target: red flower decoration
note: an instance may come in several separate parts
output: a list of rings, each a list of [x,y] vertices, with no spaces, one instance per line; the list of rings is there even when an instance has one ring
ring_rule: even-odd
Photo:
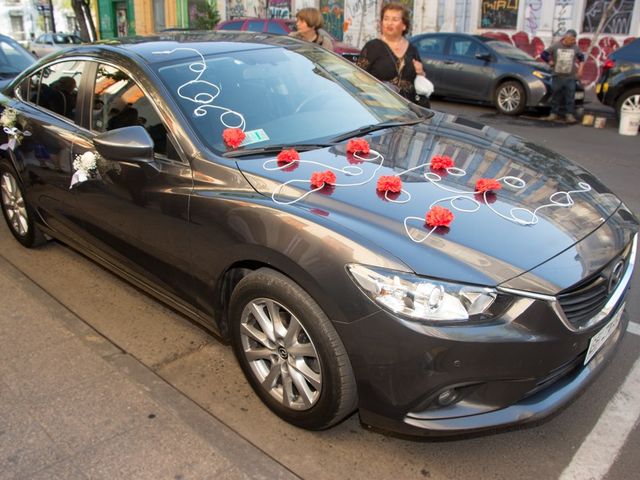
[[[454,162],[452,158],[448,156],[434,156],[431,160],[430,165],[432,169],[437,170],[441,170],[453,167],[454,166]]]
[[[314,172],[311,177],[310,182],[312,187],[316,188],[320,188],[326,186],[334,185],[336,181],[336,176],[332,171],[328,170],[323,172]]]
[[[238,128],[229,128],[224,130],[222,134],[224,143],[229,147],[233,148],[233,149],[237,148],[241,145],[244,140],[246,136],[242,130]]]
[[[378,179],[377,186],[377,190],[383,192],[387,191],[389,192],[396,193],[401,192],[402,188],[402,183],[401,179],[397,176],[382,176]]]
[[[279,153],[277,157],[277,163],[281,170],[287,172],[295,170],[298,166],[298,161],[300,158],[298,152],[294,149],[290,149],[288,150],[284,150]]]
[[[433,228],[436,227],[448,227],[453,220],[454,216],[452,212],[448,209],[443,207],[437,206],[433,206],[427,213],[425,218],[427,225]]]
[[[368,155],[370,152],[370,147],[368,143],[365,139],[359,138],[355,138],[357,139],[352,139],[348,142],[346,147],[347,153],[360,153]]]
[[[476,189],[476,192],[480,193],[494,191],[498,190],[502,188],[500,183],[494,179],[482,178],[477,181],[475,189]]]

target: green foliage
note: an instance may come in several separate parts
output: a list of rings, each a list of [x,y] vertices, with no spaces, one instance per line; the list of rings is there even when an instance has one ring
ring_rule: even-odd
[[[212,30],[220,20],[220,18],[215,1],[209,0],[205,0],[205,2],[197,4],[196,8],[197,12],[197,18],[192,21],[190,27],[200,30]]]

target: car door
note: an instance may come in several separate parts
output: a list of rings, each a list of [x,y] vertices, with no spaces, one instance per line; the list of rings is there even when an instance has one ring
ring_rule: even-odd
[[[437,95],[444,95],[448,89],[446,83],[442,81],[442,72],[444,68],[446,36],[441,35],[428,35],[420,38],[414,43],[419,53],[427,77],[434,85],[434,93]]]
[[[24,135],[12,152],[16,162],[22,172],[22,180],[26,184],[29,203],[35,207],[42,218],[49,226],[73,240],[79,240],[75,223],[78,207],[69,189],[73,173],[72,164],[72,148],[80,133],[81,104],[78,100],[78,88],[85,79],[86,62],[78,60],[69,60],[49,64],[23,80],[18,87],[16,95],[20,104],[16,107],[19,112],[18,124]]]
[[[490,99],[493,74],[492,60],[490,60],[490,52],[483,44],[470,36],[454,35],[449,38],[441,81],[447,85],[448,94],[460,98],[476,100],[485,100]],[[477,55],[487,56],[479,59]]]
[[[47,41],[51,41],[51,34],[44,34],[39,37],[33,42],[32,49],[33,54],[40,58],[45,55],[45,48]]]
[[[117,132],[121,128],[135,126],[145,129],[154,143],[154,162],[145,164],[133,161],[129,158],[97,158],[97,172],[94,177],[74,185],[72,191],[82,207],[79,219],[86,240],[97,254],[157,289],[158,287],[175,300],[192,301],[188,208],[193,183],[190,166],[178,154],[172,136],[152,100],[147,90],[149,83],[145,78],[134,79],[126,69],[102,63],[91,62],[89,89],[86,96],[88,106],[82,138],[73,144],[73,154],[77,157],[89,152],[97,153],[94,141],[100,134]]]

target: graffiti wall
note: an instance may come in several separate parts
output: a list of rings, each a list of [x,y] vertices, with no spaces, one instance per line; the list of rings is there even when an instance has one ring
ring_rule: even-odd
[[[554,37],[561,36],[569,29],[572,20],[574,5],[574,0],[556,0],[555,4],[552,31]]]
[[[535,35],[540,27],[541,15],[543,0],[527,0],[525,4],[525,9],[524,30],[527,34],[531,35]]]
[[[361,46],[378,35],[378,0],[346,0],[344,20],[344,35],[343,40],[350,45],[357,45]]]
[[[242,0],[227,0],[226,9],[227,14],[227,18],[229,19],[246,16],[245,8],[244,4]]]
[[[514,29],[517,27],[517,21],[519,4],[519,0],[482,0],[481,5],[481,17],[480,24],[481,28]]]
[[[614,5],[613,9],[606,19],[602,31],[605,34],[617,34],[628,35],[630,31],[631,22],[634,4],[634,0],[618,0]],[[596,31],[605,9],[611,0],[586,0],[583,27],[583,31],[592,33]]]
[[[324,29],[328,31],[334,38],[340,41],[343,41],[344,23],[344,6],[345,0],[319,0],[319,8],[322,14],[324,21]]]
[[[271,18],[283,18],[287,19],[292,16],[291,7],[291,0],[268,0],[268,16]]]

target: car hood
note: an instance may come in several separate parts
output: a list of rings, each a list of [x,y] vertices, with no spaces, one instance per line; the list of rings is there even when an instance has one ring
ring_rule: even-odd
[[[346,154],[346,143],[327,148],[301,153],[299,162],[278,170],[275,158],[239,159],[237,165],[254,188],[263,195],[271,197],[277,208],[297,208],[300,214],[314,216],[318,223],[350,230],[354,235],[374,242],[401,261],[418,274],[485,285],[500,284],[534,268],[565,251],[605,223],[621,204],[620,200],[590,174],[558,154],[517,136],[452,115],[438,113],[418,125],[391,128],[366,136],[372,151],[367,162]],[[425,215],[432,204],[450,209],[455,217],[448,228],[431,229],[425,225]],[[376,190],[379,177],[397,175],[410,169],[402,178],[402,193],[390,199]],[[336,173],[336,185],[312,193],[309,181],[313,173],[328,171]],[[434,172],[424,164],[436,155],[452,157],[458,170]],[[476,182],[482,178],[500,179],[501,189],[495,194],[474,194]],[[604,235],[602,242],[610,241]]]
[[[529,61],[517,59],[511,59],[514,61],[523,65],[530,66],[533,70],[537,70],[542,71],[547,73],[551,73],[551,68],[546,64],[542,62],[534,60]]]

